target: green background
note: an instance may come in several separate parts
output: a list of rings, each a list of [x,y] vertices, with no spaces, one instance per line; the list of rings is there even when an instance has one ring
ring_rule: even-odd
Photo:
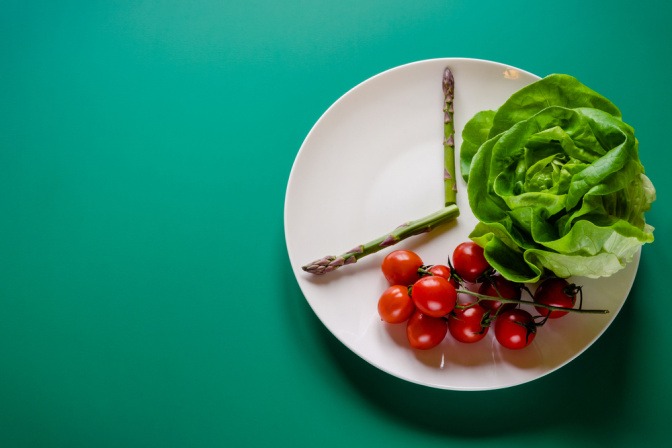
[[[667,441],[672,417],[672,334],[669,311],[671,176],[670,126],[672,14],[668,3],[570,0],[565,2],[429,1],[80,1],[39,2],[4,0],[0,5],[0,447],[367,446],[656,446]],[[303,139],[326,108],[350,88],[373,75],[400,64],[435,57],[470,57],[499,61],[542,75],[567,72],[614,101],[637,131],[642,159],[659,195],[648,219],[656,228],[656,242],[644,248],[638,277],[622,312],[601,339],[570,365],[531,383],[500,391],[460,392],[436,390],[407,383],[375,369],[342,346],[318,321],[300,292],[289,265],[283,234],[283,200],[290,169]]]

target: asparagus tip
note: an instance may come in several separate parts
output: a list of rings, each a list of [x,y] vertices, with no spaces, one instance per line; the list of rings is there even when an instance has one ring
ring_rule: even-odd
[[[352,256],[345,260],[343,257],[327,256],[314,261],[301,267],[303,271],[316,275],[322,275],[333,271],[346,264],[350,264],[355,262],[356,258]]]
[[[454,89],[454,77],[449,67],[444,68],[443,81],[443,87],[444,95],[450,94],[452,101],[452,96]]]

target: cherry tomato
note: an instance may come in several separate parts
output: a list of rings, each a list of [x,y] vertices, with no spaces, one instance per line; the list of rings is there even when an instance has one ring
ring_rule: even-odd
[[[420,277],[418,270],[423,264],[421,258],[414,252],[407,250],[395,250],[387,255],[383,260],[381,268],[384,275],[390,285],[411,285]]]
[[[483,249],[474,242],[469,241],[459,244],[455,249],[452,258],[453,262],[453,266],[458,275],[467,282],[474,283],[491,267],[485,258]]]
[[[383,321],[394,324],[404,322],[408,320],[415,310],[415,306],[408,292],[408,287],[401,285],[393,285],[385,290],[379,299],[378,304],[378,313]]]
[[[407,323],[407,336],[410,346],[415,349],[426,350],[435,347],[441,343],[447,334],[447,319],[428,316],[416,310]]]
[[[428,270],[432,275],[442,277],[450,281],[450,282],[456,289],[459,288],[459,283],[455,277],[451,275],[453,274],[449,266],[443,265],[432,265]]]
[[[509,349],[517,350],[526,347],[532,342],[536,335],[536,326],[533,318],[531,314],[525,310],[521,309],[513,309],[501,313],[496,319],[494,325],[495,336],[498,342],[503,346]]]
[[[413,284],[411,292],[411,296],[416,307],[423,313],[432,317],[441,317],[445,316],[452,311],[455,306],[457,299],[457,293],[455,289],[446,278],[435,276],[428,276],[420,279]]]
[[[573,308],[576,302],[576,296],[580,288],[574,284],[570,284],[566,279],[552,277],[543,281],[538,287],[534,294],[534,301],[545,305],[569,308]],[[556,319],[568,314],[568,311],[549,310],[543,307],[535,307],[538,312],[543,316],[547,316],[551,319]]]
[[[452,311],[448,318],[448,329],[450,333],[456,340],[466,343],[473,343],[479,341],[485,337],[489,329],[489,324],[487,320],[490,313],[478,304],[474,304],[466,308],[457,308]]]
[[[481,294],[494,297],[501,297],[507,299],[511,299],[520,300],[521,296],[521,285],[510,281],[499,274],[491,275],[480,286],[478,292]],[[516,308],[517,303],[503,303],[499,301],[486,300],[482,300],[478,303],[484,308],[494,314],[501,308],[501,312],[511,309]]]

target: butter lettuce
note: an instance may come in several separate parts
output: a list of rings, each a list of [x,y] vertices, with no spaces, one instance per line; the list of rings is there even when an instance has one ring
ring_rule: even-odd
[[[479,222],[469,237],[483,247],[487,261],[505,277],[518,282],[536,282],[549,272],[561,277],[580,276],[595,278],[613,275],[630,262],[642,245],[653,241],[653,229],[645,220],[645,214],[655,199],[655,189],[645,174],[638,152],[638,144],[633,128],[623,121],[619,109],[607,99],[569,75],[553,74],[518,91],[497,110],[479,112],[464,127],[460,158],[461,173],[467,182],[469,205]]]

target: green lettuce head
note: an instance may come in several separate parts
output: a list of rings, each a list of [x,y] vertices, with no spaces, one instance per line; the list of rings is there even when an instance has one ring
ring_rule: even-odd
[[[644,243],[653,242],[653,228],[646,223],[644,215],[655,198],[655,189],[645,174],[638,153],[638,142],[631,127],[622,121],[620,111],[608,100],[570,76],[555,74],[542,79],[520,90],[496,111],[481,111],[465,125],[460,160],[463,176],[468,183],[468,196],[471,209],[479,222],[469,237],[484,248],[486,259],[505,277],[518,282],[535,282],[550,272],[560,277],[581,276],[594,278],[612,275],[628,263]]]

